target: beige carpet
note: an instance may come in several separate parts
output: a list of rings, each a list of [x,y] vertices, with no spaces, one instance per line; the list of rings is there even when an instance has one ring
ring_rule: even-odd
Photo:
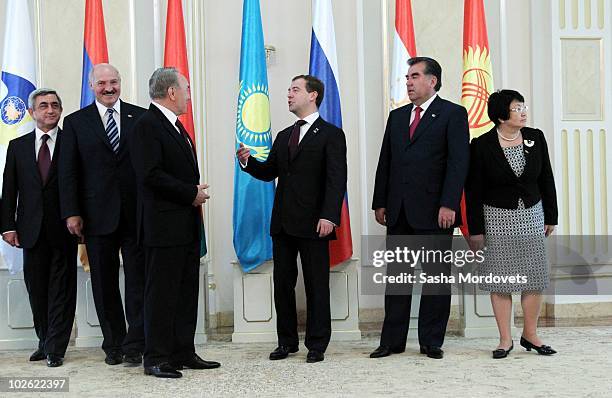
[[[466,339],[459,337],[448,337],[444,347],[446,354],[444,360],[433,360],[420,355],[415,341],[410,341],[406,353],[376,360],[368,358],[369,352],[377,346],[377,338],[368,338],[358,342],[339,342],[330,344],[324,363],[305,364],[306,351],[302,346],[300,352],[283,361],[269,361],[266,356],[274,346],[267,344],[238,344],[215,342],[197,348],[203,358],[223,362],[220,369],[206,371],[186,370],[182,379],[165,380],[143,375],[142,368],[131,368],[121,365],[112,367],[104,364],[102,351],[97,349],[78,349],[70,346],[64,367],[52,369],[46,367],[44,362],[28,363],[29,351],[0,351],[0,376],[33,377],[69,377],[69,393],[55,394],[50,396],[106,397],[134,397],[138,396],[179,397],[204,396],[208,397],[235,396],[320,396],[487,397],[612,397],[612,327],[564,328],[541,328],[541,337],[560,353],[550,358],[527,352],[515,341],[515,349],[506,360],[492,360],[489,352],[497,344],[495,339]],[[4,397],[25,395],[0,393]],[[31,396],[49,396],[48,394],[27,394]]]

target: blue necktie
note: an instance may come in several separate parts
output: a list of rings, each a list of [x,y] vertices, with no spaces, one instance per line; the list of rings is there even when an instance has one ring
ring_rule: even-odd
[[[108,118],[106,128],[106,133],[109,139],[112,148],[115,153],[118,153],[119,143],[119,133],[118,128],[113,116],[114,110],[112,107],[107,109]]]

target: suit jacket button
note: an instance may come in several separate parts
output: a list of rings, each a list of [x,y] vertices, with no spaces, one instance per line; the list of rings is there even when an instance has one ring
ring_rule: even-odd
[[[289,172],[288,171],[286,175],[288,176],[291,176],[291,173]]]

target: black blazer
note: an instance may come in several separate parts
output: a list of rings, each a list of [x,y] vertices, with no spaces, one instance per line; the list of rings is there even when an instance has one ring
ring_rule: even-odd
[[[71,238],[66,227],[60,216],[60,211],[58,185],[57,160],[62,148],[63,132],[58,130],[51,166],[46,183],[43,185],[38,169],[35,150],[35,142],[36,136],[35,131],[10,141],[7,152],[6,161],[3,177],[1,218],[2,232],[16,230],[22,248],[32,249],[42,234],[53,247],[60,247]]]
[[[149,247],[169,247],[189,244],[200,237],[201,209],[191,205],[197,194],[200,176],[194,153],[177,130],[157,107],[151,103],[148,111],[135,123],[130,150],[138,188],[137,221],[137,235],[139,243]]]
[[[320,239],[316,230],[319,219],[327,219],[339,227],[342,204],[346,191],[347,177],[346,144],[345,136],[342,130],[319,117],[310,127],[300,142],[294,158],[290,160],[288,145],[293,125],[278,133],[268,158],[263,163],[250,156],[244,170],[259,180],[271,181],[278,177],[270,228],[271,235],[279,234],[282,230],[289,235],[303,238]],[[335,230],[331,234],[321,239],[327,240],[336,239]]]
[[[65,117],[63,124],[64,130],[64,147],[59,160],[59,174],[61,209],[62,218],[66,219],[71,216],[81,216],[84,220],[84,234],[89,235],[105,235],[117,230],[122,210],[128,220],[136,220],[136,198],[135,177],[130,158],[129,143],[135,122],[146,110],[140,107],[121,101],[121,123],[119,153],[115,154],[112,148],[96,106],[94,103]]]
[[[421,120],[411,141],[409,137],[410,118],[413,105],[409,104],[394,110],[389,114],[376,173],[372,209],[386,208],[387,225],[394,225],[397,221],[402,205],[409,225],[414,229],[439,230],[438,221],[439,208],[443,206],[455,210],[456,214],[455,226],[461,223],[460,201],[469,167],[469,129],[466,108],[443,99],[438,96],[421,116]]]
[[[526,127],[521,129],[523,140],[523,149],[526,160],[525,170],[520,177],[516,177],[509,164],[499,143],[496,128],[473,140],[471,146],[472,157],[468,182],[466,186],[466,199],[469,231],[471,235],[484,234],[485,229],[484,225],[483,204],[506,209],[517,209],[519,197],[523,200],[525,207],[529,208],[542,200],[546,225],[557,225],[558,215],[555,184],[547,146],[543,131]]]

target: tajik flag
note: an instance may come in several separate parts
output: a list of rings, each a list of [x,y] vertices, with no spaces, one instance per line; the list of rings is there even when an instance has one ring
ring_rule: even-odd
[[[396,0],[395,17],[395,28],[393,38],[393,45],[392,64],[390,80],[390,104],[392,109],[402,106],[410,102],[407,95],[406,78],[405,78],[408,68],[407,60],[416,56],[416,49],[413,20],[411,6],[411,0]]]
[[[470,137],[474,138],[490,130],[494,124],[488,119],[487,104],[489,96],[493,91],[493,78],[483,0],[465,0],[464,7],[463,67],[461,103],[467,109],[470,129]],[[466,215],[465,196],[462,195],[461,208],[463,224],[460,228],[464,236],[468,236],[468,228]]]

